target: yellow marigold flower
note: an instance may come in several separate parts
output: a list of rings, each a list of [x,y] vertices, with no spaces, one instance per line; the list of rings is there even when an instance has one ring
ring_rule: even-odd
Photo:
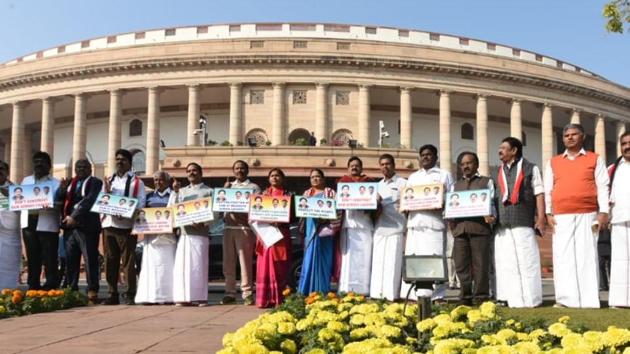
[[[368,329],[364,328],[359,328],[352,330],[350,333],[350,338],[353,340],[359,340],[364,339],[370,336],[372,334],[371,333]]]
[[[304,354],[327,354],[327,352],[325,350],[318,348],[310,350],[309,351]]]
[[[493,346],[485,346],[478,349],[477,352],[479,354],[514,354],[514,352],[510,346],[506,345],[495,345]]]
[[[526,333],[521,332],[517,332],[516,335],[516,337],[519,342],[524,341],[529,341],[529,335]]]
[[[296,329],[299,331],[304,331],[311,326],[311,321],[308,319],[303,319],[299,321],[298,321],[296,325]]]
[[[524,341],[516,343],[512,347],[516,353],[523,354],[539,354],[542,352],[539,346],[534,343],[525,341]]]
[[[344,333],[349,331],[350,327],[346,324],[342,322],[338,321],[329,321],[326,327],[329,329],[334,331],[338,333]]]
[[[450,315],[446,314],[439,314],[441,315],[434,316],[433,319],[437,325],[442,325],[453,322],[451,320],[451,319]]]
[[[239,353],[236,349],[232,348],[225,348],[215,353],[218,354],[237,354]]]
[[[448,325],[439,325],[432,330],[433,336],[435,338],[443,338],[448,336],[450,332]]]
[[[548,329],[549,333],[554,336],[559,337],[563,337],[571,332],[566,326],[565,324],[561,323],[555,323],[551,325],[550,325]]]
[[[238,348],[238,353],[241,354],[267,354],[270,352],[269,351],[264,345],[260,344],[248,344],[250,345],[245,345]]]
[[[281,342],[280,347],[283,353],[295,354],[297,351],[297,346],[295,342],[293,340],[289,339],[285,339],[285,340]]]
[[[404,315],[408,317],[416,317],[418,313],[418,306],[417,304],[413,304],[408,306],[407,306],[405,310]]]
[[[384,318],[378,313],[370,313],[365,315],[364,320],[364,324],[367,325],[375,325],[380,326],[386,324],[386,322]]]
[[[443,340],[439,342],[435,345],[433,350],[434,354],[448,354],[461,352],[465,348],[470,348],[474,346],[474,341],[466,339],[453,338],[451,339]]]
[[[557,322],[560,323],[567,324],[570,319],[570,317],[568,316],[563,316],[559,318]]]
[[[296,330],[296,325],[291,322],[279,322],[277,328],[278,333],[282,334],[283,335],[292,335]]]
[[[379,337],[384,337],[390,339],[399,338],[402,334],[402,332],[400,328],[389,325],[384,325],[379,328],[378,338]]]
[[[416,327],[419,332],[426,332],[434,328],[436,325],[435,321],[431,318],[429,318],[417,323]]]
[[[364,324],[364,318],[365,316],[361,314],[356,314],[351,317],[350,322],[351,325],[357,327],[355,326],[360,326]]]
[[[514,330],[510,329],[505,329],[505,328],[500,330],[496,333],[496,337],[500,340],[502,344],[506,344],[507,341],[516,336],[516,332]]]
[[[467,314],[467,319],[471,326],[475,325],[474,324],[482,319],[482,316],[480,310],[470,310]]]
[[[480,311],[482,316],[488,319],[494,318],[496,314],[496,306],[493,302],[487,301],[482,304],[479,308]]]
[[[6,308],[4,306],[0,305],[0,314],[3,313],[7,312],[6,311]]]
[[[234,336],[234,333],[227,333],[223,336],[222,343],[224,347],[228,347],[232,345],[232,341]]]
[[[450,312],[450,317],[451,317],[453,321],[458,321],[465,317],[466,315],[471,309],[469,306],[461,305],[459,306],[458,306]]]
[[[529,339],[532,340],[536,340],[540,337],[546,334],[546,332],[542,329],[536,329],[534,330],[528,334]]]

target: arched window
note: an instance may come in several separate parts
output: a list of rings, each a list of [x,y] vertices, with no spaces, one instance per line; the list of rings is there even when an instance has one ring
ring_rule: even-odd
[[[474,140],[474,127],[469,123],[463,123],[461,127],[461,139],[466,140]]]
[[[352,133],[350,130],[346,129],[340,129],[336,131],[335,131],[332,136],[332,145],[335,146],[344,146],[348,145],[348,141],[352,139]]]
[[[294,145],[308,145],[310,136],[310,134],[308,130],[301,128],[299,128],[294,130],[289,134],[288,141],[289,139],[289,144]]]
[[[143,125],[141,120],[137,119],[133,119],[129,124],[129,136],[131,137],[142,136],[142,127]]]
[[[136,174],[140,174],[140,175],[144,174],[144,173],[146,169],[146,158],[145,154],[142,150],[136,149],[131,149],[130,151],[132,155],[132,169]]]
[[[263,129],[257,128],[250,130],[246,135],[246,141],[247,145],[252,146],[261,146],[266,145],[267,141],[268,141],[268,137],[266,133]]]

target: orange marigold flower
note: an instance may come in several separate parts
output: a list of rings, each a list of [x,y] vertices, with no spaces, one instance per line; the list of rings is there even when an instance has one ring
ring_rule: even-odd
[[[17,289],[15,290],[14,290],[12,294],[14,295],[12,296],[20,295],[18,296],[23,297],[23,292],[21,290]]]
[[[327,298],[329,299],[333,299],[336,298],[336,294],[332,292],[328,292],[327,294]]]
[[[310,305],[316,301],[314,298],[309,297],[307,298],[306,299],[306,304],[309,305]]]
[[[347,293],[347,296],[352,297],[356,296],[354,295],[356,294],[352,291],[351,291]]]
[[[46,296],[47,292],[44,290],[38,290],[37,292],[37,296],[39,297],[43,297]]]
[[[47,293],[48,296],[53,297],[57,295],[57,291],[55,290],[49,290]]]
[[[12,294],[13,291],[10,289],[6,288],[2,290],[1,293],[4,296],[11,294]]]
[[[287,296],[291,294],[291,288],[288,287],[284,289],[282,293],[283,296]]]
[[[17,304],[22,301],[22,296],[18,294],[14,294],[12,297],[12,302],[13,304]]]

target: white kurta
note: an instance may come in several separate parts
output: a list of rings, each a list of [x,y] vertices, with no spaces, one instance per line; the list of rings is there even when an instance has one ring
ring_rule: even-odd
[[[407,235],[404,255],[444,255],[446,244],[446,227],[443,219],[441,210],[433,211],[413,211],[409,213],[409,219],[407,225]],[[420,185],[438,183],[443,183],[445,191],[450,189],[453,182],[452,177],[450,173],[437,167],[426,170],[421,169],[413,173],[409,178],[408,185]],[[439,299],[444,298],[448,284],[435,285],[433,289],[418,289],[410,294],[409,297],[415,300],[419,296],[429,296],[433,299]],[[402,281],[401,292],[401,297],[406,297],[411,285]]]
[[[394,175],[391,179],[379,181],[378,192],[381,198],[382,211],[377,221],[374,233],[370,287],[370,298],[383,298],[392,301],[399,298],[402,270],[403,238],[406,220],[405,216],[398,211],[400,202],[400,191],[404,189],[406,179]]]
[[[21,259],[20,217],[19,212],[14,212],[6,210],[0,210],[0,290],[5,288],[14,289],[18,286],[18,281],[20,273]]]
[[[191,302],[207,302],[208,294],[209,241],[208,228],[208,224],[198,227],[188,226],[180,228],[181,233],[177,245],[173,275],[173,296],[174,302],[182,303]],[[181,188],[179,192],[171,194],[171,199],[169,205],[179,202],[187,201],[212,196],[212,189],[202,184]]]
[[[630,307],[630,185],[628,182],[630,179],[630,162],[622,160],[617,168],[611,189],[611,200],[612,204],[611,215],[611,222],[612,226],[611,237],[611,262],[610,266],[611,270],[609,293],[609,306],[622,307]]]
[[[534,229],[527,227],[516,227],[512,228],[500,227],[495,236],[495,258],[497,286],[497,298],[507,301],[509,307],[534,307],[542,304],[542,287],[539,250]]]
[[[552,243],[553,251],[554,285],[556,302],[562,305],[570,307],[599,308],[598,254],[597,250],[598,232],[593,232],[593,225],[596,220],[597,212],[591,213],[553,215],[556,222]],[[602,158],[598,156],[594,173],[596,185],[599,212],[608,213],[609,209],[609,180],[607,171]],[[550,161],[545,169],[544,182],[546,213],[551,214],[553,210],[553,201],[551,197],[554,185],[554,176]],[[565,158],[574,159],[566,151],[562,154]],[[579,153],[580,155],[587,154],[583,148]]]
[[[346,292],[352,291],[364,295],[369,295],[370,289],[371,265],[373,241],[373,225],[370,217],[369,212],[360,210],[346,210],[341,236],[340,244],[342,256],[342,260],[339,283],[339,292]]]
[[[174,235],[146,235],[143,241],[143,248],[141,272],[140,272],[135,300],[136,303],[166,303],[173,302],[173,273],[177,243]]]

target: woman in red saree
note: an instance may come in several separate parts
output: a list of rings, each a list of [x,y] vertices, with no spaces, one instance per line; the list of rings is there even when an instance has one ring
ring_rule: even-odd
[[[278,306],[282,303],[283,297],[282,293],[288,284],[290,274],[291,256],[291,243],[290,232],[288,223],[273,223],[283,234],[283,239],[267,248],[260,239],[257,240],[256,249],[257,258],[256,287],[256,306],[260,308],[265,308]],[[263,195],[274,196],[285,196],[290,194],[284,188],[283,184],[285,176],[281,169],[275,168],[269,172],[268,178],[270,186],[262,192]]]

